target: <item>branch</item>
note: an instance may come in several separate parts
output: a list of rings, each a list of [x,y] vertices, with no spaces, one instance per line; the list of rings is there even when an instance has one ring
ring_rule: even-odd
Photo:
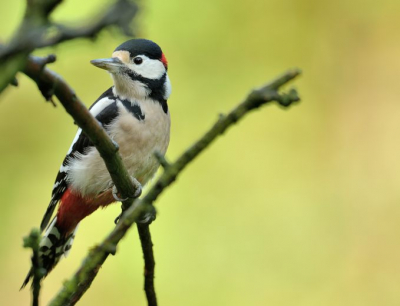
[[[276,101],[280,105],[286,107],[299,100],[297,92],[293,89],[286,93],[279,94],[277,90],[282,86],[299,75],[300,71],[294,70],[286,73],[269,84],[252,91],[247,98],[227,115],[221,115],[219,119],[210,130],[191,147],[178,158],[177,161],[164,168],[164,172],[148,192],[146,196],[141,199],[136,199],[134,203],[127,209],[114,229],[103,241],[102,243],[91,250],[83,262],[80,268],[71,279],[65,282],[63,287],[56,297],[48,304],[52,306],[61,305],[74,305],[91,285],[99,269],[110,254],[115,252],[119,242],[125,235],[129,229],[142,214],[151,211],[152,205],[161,193],[170,185],[174,182],[182,170],[220,135],[224,133],[227,129],[246,115],[251,110],[255,109],[272,101]]]
[[[149,228],[149,224],[145,224],[137,223],[137,226],[142,248],[144,260],[145,261],[144,274],[145,279],[144,284],[144,288],[148,302],[148,306],[157,306],[157,302],[156,293],[154,287],[154,277],[155,261],[153,251],[153,245]]]
[[[103,29],[109,26],[114,25],[121,29],[124,34],[131,35],[130,25],[138,10],[137,5],[129,0],[118,0],[107,8],[100,16],[93,16],[89,24],[73,27],[49,22],[50,14],[62,0],[28,0],[27,5],[26,12],[19,28],[8,45],[4,46],[0,49],[0,81],[0,93],[12,82],[17,72],[22,70],[26,64],[28,55],[36,49],[55,45],[65,41],[80,38],[94,38]]]
[[[40,241],[41,237],[39,229],[33,229],[29,235],[30,236],[24,237],[24,244],[23,244],[25,248],[31,248],[33,252],[32,259],[33,280],[31,290],[32,288],[32,306],[39,306],[39,298],[41,286],[40,283],[41,280],[44,276],[46,272],[42,267],[42,266],[39,254]]]

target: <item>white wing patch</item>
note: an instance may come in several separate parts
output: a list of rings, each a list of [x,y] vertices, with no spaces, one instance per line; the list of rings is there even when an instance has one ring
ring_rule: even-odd
[[[109,105],[114,102],[114,100],[107,97],[103,98],[93,105],[93,107],[89,110],[91,114],[95,117],[103,110]],[[77,132],[67,153],[68,156],[71,153],[75,143],[77,142],[82,132],[81,128],[79,128]],[[61,172],[66,172],[61,170],[63,168],[61,166],[60,171]]]
[[[93,106],[90,110],[90,113],[95,117],[108,106],[114,102],[116,101],[107,97],[106,97],[100,100],[95,104]]]
[[[80,135],[82,132],[83,131],[79,128],[77,132],[75,137],[74,138],[70,147],[67,153],[68,156],[72,151],[74,145],[78,140],[80,136]]]

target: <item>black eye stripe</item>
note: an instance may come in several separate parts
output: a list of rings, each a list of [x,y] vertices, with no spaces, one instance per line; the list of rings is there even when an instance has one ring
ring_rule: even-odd
[[[125,73],[134,81],[138,81],[146,85],[151,91],[150,97],[160,103],[164,112],[167,113],[168,111],[168,106],[165,99],[164,100],[165,91],[165,87],[164,85],[166,80],[167,74],[168,73],[164,73],[162,77],[159,79],[149,79],[142,76],[138,74],[131,70],[126,70]]]

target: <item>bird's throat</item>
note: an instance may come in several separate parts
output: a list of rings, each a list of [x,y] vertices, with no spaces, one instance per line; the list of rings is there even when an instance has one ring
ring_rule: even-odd
[[[146,86],[146,85],[138,81],[132,80],[129,76],[123,75],[114,75],[113,73],[112,77],[114,81],[114,87],[113,91],[114,95],[122,99],[132,101],[143,100],[147,98],[150,94],[150,90]]]

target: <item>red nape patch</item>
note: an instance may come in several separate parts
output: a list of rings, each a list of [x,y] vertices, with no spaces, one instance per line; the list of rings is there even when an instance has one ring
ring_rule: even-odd
[[[101,206],[105,206],[115,201],[112,196],[111,192],[102,194],[94,198],[86,198],[77,193],[74,193],[69,187],[63,195],[61,199],[59,208],[57,214],[57,227],[66,235],[73,231],[79,222],[87,216],[92,213]]]
[[[163,52],[162,54],[161,61],[164,65],[167,70],[168,67],[168,62]]]

